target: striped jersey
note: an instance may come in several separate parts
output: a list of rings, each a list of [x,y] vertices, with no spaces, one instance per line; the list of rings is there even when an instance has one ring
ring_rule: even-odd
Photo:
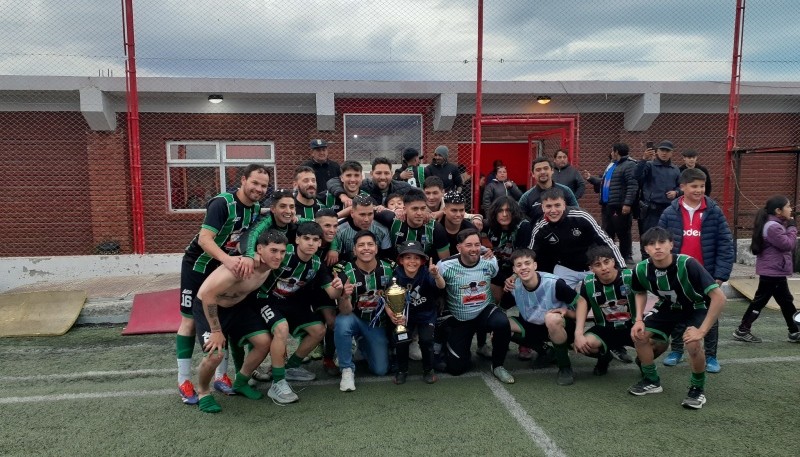
[[[525,248],[529,245],[532,228],[530,223],[526,218],[515,225],[505,230],[500,229],[489,226],[486,230],[482,237],[488,242],[498,260],[499,266],[501,270],[511,271],[512,266],[510,260],[511,255],[515,249]]]
[[[490,285],[491,279],[498,273],[498,266],[496,257],[487,260],[481,256],[477,264],[470,266],[463,265],[459,254],[442,260],[437,264],[440,272],[446,283],[446,303],[453,316],[460,321],[465,321],[473,319],[479,315],[487,305],[494,303]]]
[[[673,262],[665,269],[656,268],[649,259],[639,262],[635,267],[631,287],[634,292],[650,292],[656,295],[659,299],[655,306],[660,309],[670,308],[687,310],[694,309],[707,309],[710,300],[708,293],[719,286],[707,271],[693,258],[684,254],[673,255]]]
[[[294,245],[289,244],[285,255],[279,268],[272,271],[267,279],[258,292],[258,298],[285,299],[293,297],[303,288],[310,285],[317,285],[325,289],[331,286],[332,279],[330,271],[316,254],[307,261],[301,260],[297,253]]]
[[[254,258],[255,254],[258,237],[267,230],[272,229],[276,230],[284,234],[287,238],[289,244],[294,244],[296,239],[297,224],[291,223],[282,227],[278,226],[272,214],[268,213],[257,221],[246,233],[243,233],[240,242],[240,249],[244,257]]]
[[[361,230],[354,225],[352,220],[349,216],[338,226],[336,236],[332,244],[332,249],[347,257],[345,260],[349,260],[353,253],[354,245],[354,235]],[[387,250],[391,248],[392,244],[390,239],[388,230],[384,227],[373,220],[370,226],[369,231],[376,235],[377,239],[377,245],[379,250]]]
[[[420,227],[413,228],[409,226],[407,222],[395,218],[395,213],[389,210],[385,210],[375,214],[375,220],[388,229],[392,246],[396,246],[408,240],[419,241],[423,246],[423,250],[430,256],[438,259],[438,252],[449,252],[450,250],[448,235],[445,229],[441,224],[434,220],[429,221]]]
[[[376,268],[371,271],[365,271],[358,268],[355,262],[347,262],[336,264],[333,272],[345,283],[348,279],[354,286],[354,293],[350,296],[354,314],[367,321],[371,321],[379,304],[379,298],[384,295],[384,290],[391,285],[394,267],[394,263],[386,260],[378,260]]]
[[[412,172],[413,176],[406,181],[410,185],[413,187],[422,189],[425,179],[425,168],[422,166],[409,166],[407,169]]]
[[[632,287],[633,272],[629,269],[622,269],[613,283],[603,284],[593,272],[587,275],[581,286],[580,295],[587,301],[593,314],[595,324],[604,326],[625,327],[635,315],[635,294]]]
[[[295,207],[297,216],[304,219],[309,220],[314,220],[317,211],[323,207],[318,200],[314,200],[314,203],[310,206],[305,205],[300,202],[295,198]]]
[[[343,209],[343,207],[340,199],[335,196],[332,192],[328,191],[324,191],[317,196],[318,203],[324,208],[328,208],[332,209],[337,212],[337,213]],[[367,196],[372,197],[369,193],[363,190],[359,190],[358,196],[359,195]]]
[[[537,286],[532,290],[528,289],[522,282],[521,278],[516,278],[512,295],[519,312],[520,317],[526,321],[534,324],[541,325],[545,324],[545,316],[551,309],[568,308],[574,310],[578,295],[576,291],[568,286],[564,280],[552,274],[543,272],[536,272],[539,279]]]
[[[246,206],[233,194],[225,192],[220,194],[209,200],[205,217],[201,228],[209,230],[215,234],[214,243],[231,256],[237,253],[237,244],[243,231],[247,229],[256,219],[260,212],[260,204],[256,202],[251,206]],[[192,240],[185,250],[185,257],[194,260],[193,270],[200,273],[210,272],[220,263],[205,252],[199,244],[199,233]]]

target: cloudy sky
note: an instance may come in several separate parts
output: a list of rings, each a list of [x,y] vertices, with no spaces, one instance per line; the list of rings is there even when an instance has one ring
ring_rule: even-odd
[[[134,0],[137,61],[139,76],[164,76],[358,80],[474,80],[477,51],[477,0]],[[527,0],[485,0],[484,78],[488,80],[729,80],[736,0]],[[0,75],[52,75],[97,76],[100,71],[124,76],[120,0],[0,0]],[[752,0],[747,4],[744,48],[743,81],[797,80],[800,69],[800,10],[796,0]]]

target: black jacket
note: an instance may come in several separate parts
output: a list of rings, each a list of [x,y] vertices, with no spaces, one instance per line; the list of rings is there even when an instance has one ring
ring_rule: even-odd
[[[562,184],[570,188],[573,192],[576,198],[579,199],[585,194],[585,181],[579,172],[568,163],[565,167],[561,168],[556,167],[554,170],[553,179],[556,183]]]
[[[639,184],[635,177],[636,161],[628,156],[620,158],[612,174],[609,190],[609,197],[607,205],[612,206],[623,206],[625,205],[633,207],[636,203]],[[589,178],[589,182],[592,184],[595,191],[600,194],[602,190],[604,171],[602,176]]]
[[[446,161],[443,165],[439,166],[430,163],[425,169],[425,177],[434,176],[438,176],[444,182],[444,191],[446,192],[458,187],[462,187],[463,185],[462,178],[457,166]]]
[[[331,160],[328,160],[323,163],[318,163],[312,159],[302,163],[301,166],[307,166],[313,169],[316,177],[317,185],[317,192],[320,193],[327,190],[326,183],[332,178],[338,178],[341,174],[341,169],[339,164]]]
[[[392,180],[386,192],[382,192],[374,183],[371,179],[365,178],[362,182],[360,189],[370,195],[374,200],[376,205],[385,205],[387,196],[393,193],[397,193],[403,195],[412,188],[409,184],[403,181]],[[335,179],[330,179],[327,183],[328,191],[334,195],[338,202],[338,198],[344,191],[341,181],[338,177]]]

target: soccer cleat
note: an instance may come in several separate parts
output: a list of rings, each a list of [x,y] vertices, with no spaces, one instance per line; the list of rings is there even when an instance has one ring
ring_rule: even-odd
[[[296,393],[292,390],[287,381],[284,379],[273,383],[267,394],[274,402],[281,404],[287,404],[295,402],[299,400],[299,398]]]
[[[333,358],[323,358],[323,367],[325,372],[330,376],[334,377],[338,377],[340,373],[338,368]]]
[[[429,371],[426,371],[423,375],[423,381],[428,384],[432,384],[437,382],[439,378],[436,375],[432,370]]]
[[[196,405],[199,401],[198,396],[190,380],[186,379],[179,387],[179,392],[182,398],[184,404],[192,405]]]
[[[492,371],[495,377],[502,382],[507,384],[511,384],[515,383],[514,377],[502,366],[497,366]]]
[[[789,333],[788,336],[788,341],[793,343],[797,343],[800,342],[800,332],[796,332],[792,333]]]
[[[255,369],[250,378],[259,382],[268,382],[272,381],[272,375],[271,368],[270,366],[267,370],[259,369]]]
[[[628,392],[633,395],[640,396],[657,393],[661,393],[663,389],[659,381],[651,381],[646,379],[642,379],[637,383],[632,386],[628,389]]]
[[[286,368],[286,380],[291,381],[313,381],[317,376],[304,368],[300,367],[294,368]]]
[[[663,365],[668,366],[675,366],[682,361],[683,357],[683,352],[672,351],[665,357],[663,361]]]
[[[340,391],[345,392],[351,392],[356,390],[354,382],[354,372],[352,368],[346,368],[342,370],[341,376],[340,387]]]
[[[233,383],[229,377],[226,372],[222,377],[215,380],[213,384],[214,389],[223,394],[230,396],[236,395],[236,393],[233,389]]]
[[[704,392],[702,388],[692,386],[689,390],[686,398],[682,401],[681,405],[688,409],[701,409],[706,402],[706,398]]]
[[[533,353],[532,349],[524,346],[519,346],[518,357],[519,360],[531,360],[533,357]],[[490,353],[488,357],[492,357]]]
[[[574,375],[573,371],[571,367],[567,366],[568,367],[563,367],[559,368],[557,379],[557,384],[563,386],[570,385],[574,383]]]
[[[399,385],[403,384],[406,382],[407,378],[407,372],[397,372],[394,377],[394,384]]]
[[[613,357],[614,358],[623,363],[628,364],[633,363],[633,360],[628,353],[627,349],[623,346],[624,347],[614,348],[610,349],[610,352]]]
[[[749,331],[745,331],[743,332],[736,328],[733,333],[733,338],[738,341],[754,343],[761,343],[762,339],[754,335]]]
[[[418,341],[411,341],[409,348],[409,359],[411,360],[418,361],[422,360],[422,356],[421,349],[419,345]]]
[[[484,345],[478,347],[476,351],[477,355],[483,358],[490,359],[492,358],[492,349],[488,344],[484,344]]]
[[[710,356],[709,355],[706,359],[706,371],[709,373],[718,373],[721,371],[721,367],[716,357]]]

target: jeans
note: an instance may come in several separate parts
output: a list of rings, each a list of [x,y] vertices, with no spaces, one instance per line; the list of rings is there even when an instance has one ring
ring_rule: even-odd
[[[358,347],[366,358],[370,370],[374,375],[382,376],[386,374],[389,366],[388,345],[388,340],[385,327],[370,327],[369,323],[354,314],[339,314],[336,318],[334,332],[334,337],[339,363],[340,370],[347,368],[355,369],[351,348],[353,336],[358,338]]]

